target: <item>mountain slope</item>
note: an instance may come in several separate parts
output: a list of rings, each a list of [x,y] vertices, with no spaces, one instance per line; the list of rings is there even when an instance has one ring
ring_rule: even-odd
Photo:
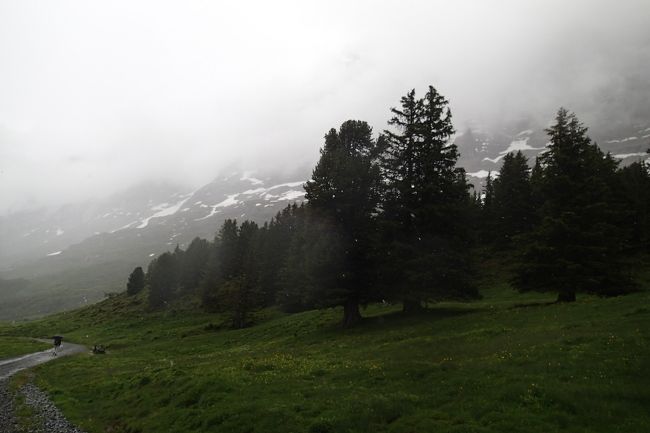
[[[32,218],[6,218],[3,222],[3,236],[8,239],[8,244],[24,242],[29,246],[18,250],[11,260],[3,259],[5,267],[0,284],[0,295],[3,299],[0,309],[0,320],[36,316],[79,306],[102,299],[107,292],[122,291],[129,272],[136,266],[146,267],[152,258],[179,245],[184,248],[194,237],[213,238],[225,218],[247,219],[262,223],[271,219],[278,211],[295,201],[301,202],[305,194],[302,186],[308,174],[297,174],[254,177],[247,173],[232,173],[191,192],[182,192],[166,186],[150,191],[150,184],[138,190],[131,190],[101,204],[89,204],[63,207],[57,212],[52,212],[49,219],[42,214],[31,214]],[[52,232],[53,223],[61,231],[75,233],[67,238]],[[71,243],[91,230],[105,230]],[[6,249],[2,253],[8,257],[12,250]],[[38,258],[30,260],[24,257],[29,254]],[[72,227],[76,224],[80,225],[77,233]],[[29,237],[34,238],[35,242],[27,243]],[[17,287],[14,281],[23,281]]]
[[[535,157],[547,147],[549,137],[539,125],[532,125],[529,121],[494,130],[489,130],[478,127],[468,128],[459,133],[454,140],[461,154],[459,165],[465,168],[470,179],[478,188],[490,172],[494,175],[498,174],[504,156],[509,152],[520,151],[529,158],[529,165],[533,166]],[[639,160],[644,160],[650,162],[650,155],[646,152],[650,147],[650,122],[644,125],[636,125],[611,129],[597,128],[590,128],[588,134],[599,146],[605,152],[609,152],[624,165]]]
[[[36,316],[101,300],[105,293],[122,290],[127,275],[136,266],[146,266],[152,258],[179,245],[184,248],[196,236],[212,239],[225,218],[248,219],[261,223],[268,220],[289,203],[304,200],[303,184],[310,176],[310,168],[302,167],[285,174],[271,173],[261,174],[233,171],[193,191],[162,183],[145,184],[104,200],[63,206],[57,209],[27,212],[0,217],[0,237],[3,241],[0,253],[0,292],[4,302],[0,306],[0,320]],[[533,122],[527,121],[492,129],[475,126],[459,133],[455,139],[461,154],[459,165],[466,169],[470,181],[479,192],[489,172],[497,176],[504,156],[509,152],[521,150],[532,164],[536,155],[546,148],[548,138],[543,128]],[[589,130],[590,135],[606,152],[610,152],[624,164],[637,160],[650,160],[646,151],[650,146],[650,125],[619,126]],[[18,287],[12,282],[24,278],[24,283]]]
[[[308,312],[287,316],[268,310],[258,317],[257,326],[234,332],[218,326],[227,319],[218,315],[178,308],[164,313],[146,313],[144,296],[114,298],[85,309],[6,329],[12,335],[49,336],[54,328],[76,343],[107,345],[108,355],[70,358],[46,365],[35,371],[37,383],[47,389],[71,421],[90,432],[118,431],[229,432],[516,432],[537,433],[554,431],[641,432],[650,428],[650,377],[647,373],[647,360],[650,355],[650,320],[648,291],[607,299],[584,296],[572,305],[548,303],[552,300],[541,294],[519,295],[502,283],[483,287],[483,299],[470,303],[449,302],[435,305],[422,315],[407,317],[398,313],[399,306],[371,305],[363,313],[366,318],[357,328],[344,331],[339,326],[341,312],[334,309]]]

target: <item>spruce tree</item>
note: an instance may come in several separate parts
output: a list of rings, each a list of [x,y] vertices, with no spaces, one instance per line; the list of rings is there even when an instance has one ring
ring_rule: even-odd
[[[309,181],[304,185],[312,217],[321,219],[323,224],[332,230],[327,232],[320,232],[320,236],[312,246],[310,257],[319,264],[312,267],[319,270],[315,285],[322,306],[342,305],[344,309],[343,325],[348,328],[360,320],[359,305],[374,299],[372,277],[371,238],[379,197],[380,176],[376,161],[378,148],[377,143],[372,137],[372,129],[366,122],[350,120],[343,123],[339,130],[331,129],[326,135],[320,158]],[[332,255],[333,248],[340,249],[338,258]],[[332,259],[332,263],[320,263],[326,257]],[[324,268],[336,273],[323,273]]]
[[[495,205],[495,197],[493,176],[491,170],[488,174],[483,191],[483,197],[481,205],[481,213],[482,217],[480,223],[480,235],[481,239],[484,243],[493,244],[495,237],[496,218]]]
[[[423,302],[451,297],[468,297],[477,294],[470,281],[471,267],[469,259],[471,200],[464,170],[456,167],[459,154],[456,146],[450,140],[454,132],[447,100],[430,85],[424,99],[416,99],[414,89],[401,99],[401,108],[391,108],[393,116],[388,123],[394,129],[385,131],[386,147],[381,159],[381,165],[385,188],[383,207],[384,238],[386,251],[384,280],[391,286],[394,298],[403,302],[405,312],[420,310]]]
[[[642,162],[635,162],[621,169],[617,174],[617,183],[620,193],[621,205],[625,211],[625,220],[620,223],[627,228],[626,235],[629,250],[634,253],[641,252],[650,252],[650,164]]]
[[[547,129],[550,139],[548,151],[539,157],[538,189],[543,201],[540,213],[540,222],[527,240],[527,247],[515,275],[514,284],[521,291],[535,290],[557,292],[559,302],[574,302],[579,291],[607,295],[622,293],[632,289],[632,283],[623,270],[622,256],[623,248],[622,237],[616,223],[618,217],[613,198],[612,182],[616,169],[616,162],[609,156],[602,153],[586,134],[587,130],[575,115],[562,108],[558,111],[554,125]]]
[[[222,280],[216,289],[216,301],[219,309],[230,314],[233,328],[238,329],[248,326],[250,313],[262,305],[263,301],[259,287],[259,264],[258,252],[255,248],[259,229],[256,223],[245,220],[237,231],[230,233],[233,225],[229,223],[223,227],[230,232],[223,238],[222,242],[236,232],[236,245],[232,250],[234,256],[231,263],[228,255],[223,255],[222,259],[227,261],[222,263],[221,269],[225,270],[232,266],[231,271],[222,275]]]
[[[280,264],[275,275],[277,279],[277,288],[275,300],[284,311],[291,312],[303,311],[318,307],[314,301],[314,291],[310,281],[310,276],[306,266],[307,262],[306,257],[313,243],[312,230],[312,223],[309,219],[310,208],[303,203],[299,206],[288,206],[282,213],[277,216],[275,225],[270,228],[270,232],[273,233],[273,239],[282,239],[282,257],[274,253],[275,261],[281,260]]]
[[[350,265],[349,256],[345,249],[347,245],[345,238],[331,219],[323,218],[321,213],[307,207],[301,215],[295,230],[285,264],[280,274],[282,285],[277,301],[286,312],[296,312],[316,308],[323,308],[340,305],[345,306],[350,296],[350,289],[341,284]],[[360,316],[348,316],[344,307],[344,326],[351,326]],[[369,292],[358,290],[362,293]]]
[[[131,296],[141,292],[145,285],[145,275],[143,271],[142,267],[136,267],[129,276],[127,284],[127,295]]]
[[[507,247],[511,246],[514,238],[530,230],[533,222],[533,207],[529,168],[526,157],[519,151],[515,153],[508,153],[504,158],[499,177],[494,181],[493,204],[495,240],[498,246]]]
[[[149,287],[149,296],[148,294],[149,306],[153,309],[159,309],[164,307],[175,297],[175,293],[177,289],[178,281],[177,265],[173,254],[169,252],[165,252],[150,263],[147,274],[147,280]]]
[[[202,279],[200,283],[200,287],[202,294],[202,304],[205,309],[209,311],[216,311],[219,307],[216,295],[219,287],[228,280],[237,277],[241,264],[239,252],[238,229],[236,220],[226,219],[216,235],[212,244],[208,259],[205,266]]]
[[[210,254],[210,245],[207,240],[196,237],[192,241],[185,252],[182,261],[179,277],[179,284],[184,294],[191,293],[197,289],[202,278],[205,267]]]

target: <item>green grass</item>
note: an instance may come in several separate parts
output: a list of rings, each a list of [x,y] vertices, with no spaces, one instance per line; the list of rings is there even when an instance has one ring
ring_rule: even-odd
[[[25,384],[33,380],[33,373],[29,371],[24,370],[16,374],[11,383],[10,391],[13,395],[14,401],[14,411],[18,427],[18,431],[23,432],[29,432],[42,430],[42,420],[30,405],[28,405],[24,396],[20,391],[20,388]]]
[[[51,347],[51,345],[36,341],[30,338],[7,336],[0,336],[0,360],[15,357],[21,355],[45,350]]]
[[[219,327],[225,318],[214,315],[178,310],[154,314],[144,313],[144,298],[118,297],[88,308],[0,330],[0,334],[40,336],[62,333],[66,339],[89,345],[104,344],[109,349],[106,355],[79,355],[43,365],[35,369],[37,384],[48,390],[56,403],[72,421],[89,432],[482,432],[650,432],[650,291],[643,292],[610,299],[581,296],[574,305],[547,304],[554,296],[534,294],[519,295],[489,276],[482,286],[483,299],[470,303],[440,303],[418,317],[402,317],[397,306],[372,305],[364,311],[365,320],[359,327],[346,331],[339,329],[340,309],[314,311],[288,316],[272,310],[259,314],[256,327],[233,332]]]

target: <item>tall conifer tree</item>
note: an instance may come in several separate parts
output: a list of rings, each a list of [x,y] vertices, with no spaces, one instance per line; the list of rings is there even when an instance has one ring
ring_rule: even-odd
[[[386,189],[383,210],[387,256],[385,262],[386,280],[394,289],[392,296],[403,302],[405,312],[416,311],[422,307],[422,302],[450,297],[467,297],[476,293],[470,282],[469,244],[470,198],[464,170],[455,167],[459,156],[457,148],[450,140],[454,132],[447,100],[430,85],[424,99],[416,99],[414,89],[401,99],[401,108],[391,108],[393,116],[388,123],[394,128],[385,132],[386,148],[381,160],[382,172]]]
[[[127,284],[127,295],[134,295],[140,292],[144,288],[145,284],[145,275],[143,271],[142,267],[136,267],[129,276]]]
[[[540,213],[540,222],[529,238],[523,260],[519,265],[513,282],[519,290],[549,291],[558,293],[558,301],[567,302],[575,301],[577,292],[588,292],[606,295],[622,293],[632,288],[632,283],[623,270],[622,255],[623,239],[615,222],[618,217],[613,198],[612,181],[616,168],[616,162],[608,155],[604,155],[586,134],[587,130],[574,114],[562,108],[557,113],[554,125],[547,129],[550,139],[548,151],[540,156],[536,183],[543,201]]]
[[[147,274],[147,280],[149,287],[149,294],[148,298],[150,308],[157,309],[165,307],[169,301],[173,299],[178,286],[178,268],[173,254],[169,252],[165,252],[150,263]]]
[[[343,123],[339,130],[331,129],[326,135],[320,158],[310,180],[305,185],[306,196],[313,218],[320,218],[331,230],[320,232],[320,239],[315,240],[311,254],[319,248],[323,249],[321,257],[334,258],[332,247],[339,250],[335,263],[321,263],[313,269],[327,269],[335,274],[325,275],[319,272],[322,277],[313,282],[322,306],[331,305],[342,305],[344,309],[344,326],[353,326],[360,318],[359,305],[374,298],[372,291],[371,237],[379,196],[379,170],[376,162],[378,146],[372,135],[372,129],[366,122],[350,120]],[[310,254],[311,258],[316,259],[318,255]]]
[[[528,166],[526,157],[519,151],[515,153],[509,153],[505,155],[499,177],[494,181],[493,202],[495,239],[498,245],[505,247],[511,246],[513,238],[530,230],[533,222],[533,209],[532,194],[530,182],[530,170]]]

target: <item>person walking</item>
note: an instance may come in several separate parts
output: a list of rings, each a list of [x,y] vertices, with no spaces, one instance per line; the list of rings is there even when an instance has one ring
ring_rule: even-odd
[[[52,356],[57,356],[62,344],[63,337],[61,336],[54,336],[53,339],[53,346],[54,344],[53,352]]]

